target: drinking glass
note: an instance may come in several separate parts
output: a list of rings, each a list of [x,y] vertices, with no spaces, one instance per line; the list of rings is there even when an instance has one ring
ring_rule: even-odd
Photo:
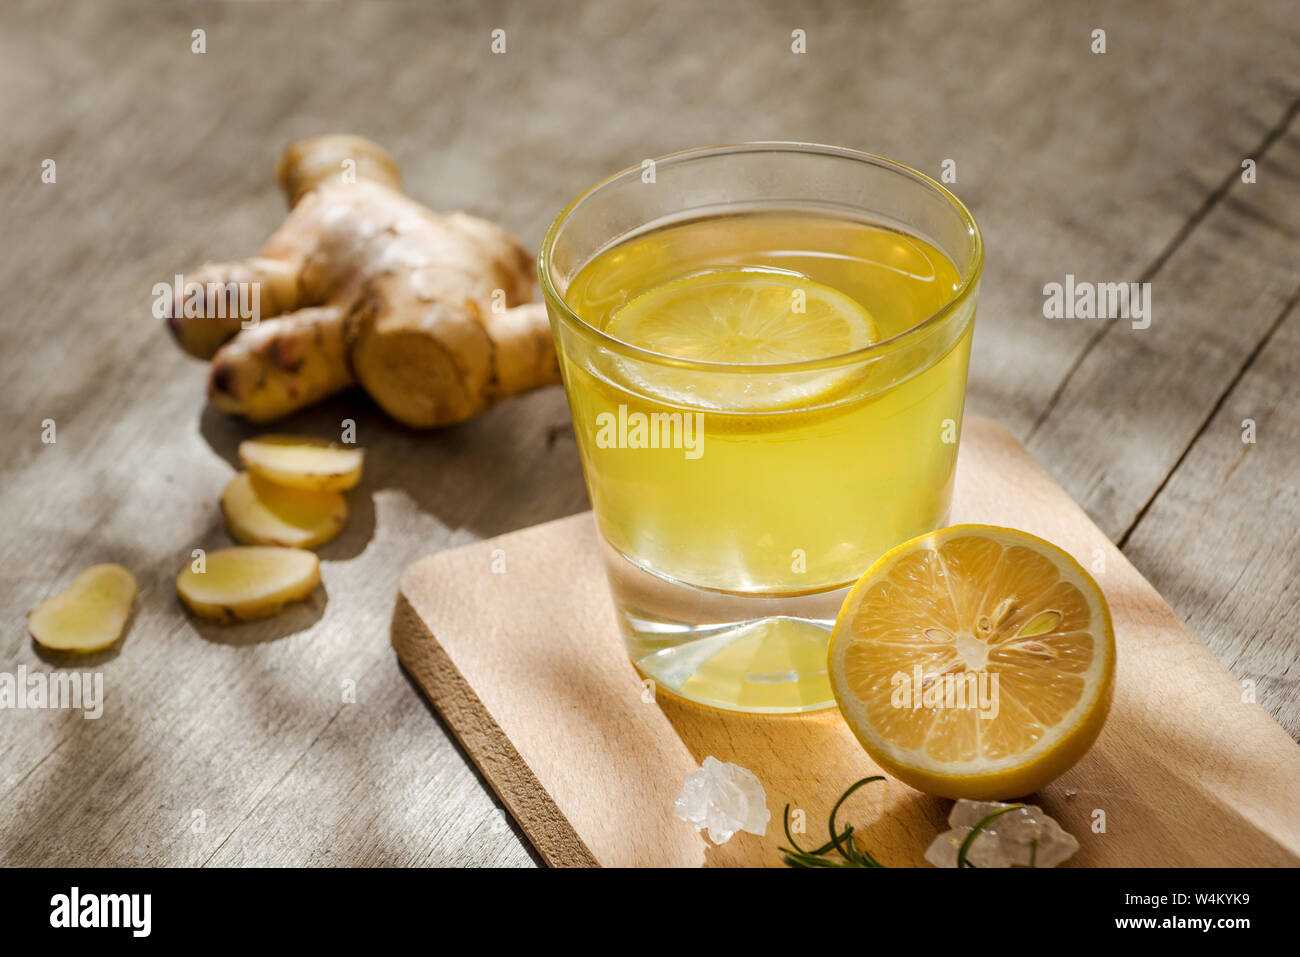
[[[826,665],[827,636],[848,588],[882,553],[910,538],[947,524],[963,410],[971,336],[983,256],[981,233],[967,208],[944,187],[914,170],[875,156],[835,147],[796,143],[750,143],[673,153],[617,173],[581,194],[553,222],[540,248],[539,271],[618,622],[634,666],[659,687],[708,706],[751,712],[800,712],[833,705]],[[838,354],[789,362],[739,364],[683,358],[625,342],[605,330],[609,309],[592,309],[594,285],[610,310],[691,272],[712,250],[725,268],[746,268],[748,252],[774,262],[821,263],[868,312],[900,314],[929,302],[904,328],[882,330],[870,344]],[[917,249],[938,250],[944,283],[909,265]],[[584,280],[581,302],[574,294],[576,279],[596,261],[609,279]],[[869,278],[880,277],[883,300],[871,301]]]

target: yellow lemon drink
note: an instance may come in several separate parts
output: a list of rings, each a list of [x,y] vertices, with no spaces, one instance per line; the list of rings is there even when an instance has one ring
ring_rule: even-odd
[[[605,245],[573,272],[563,294],[563,313],[581,323],[590,337],[571,334],[562,317],[555,323],[562,373],[620,623],[632,660],[644,676],[676,694],[714,706],[761,712],[801,711],[834,703],[826,668],[828,631],[847,587],[890,547],[946,523],[954,476],[972,328],[973,295],[957,322],[935,323],[964,287],[961,270],[935,243],[905,229],[836,210],[756,204],[666,216]]]

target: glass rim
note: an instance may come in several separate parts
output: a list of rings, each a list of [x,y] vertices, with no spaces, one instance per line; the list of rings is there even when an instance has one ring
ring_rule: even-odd
[[[616,353],[650,363],[717,373],[776,373],[808,371],[869,359],[887,353],[924,336],[952,314],[969,298],[981,278],[984,261],[984,245],[981,230],[967,206],[941,183],[915,169],[875,154],[824,144],[794,141],[754,141],[688,149],[650,158],[655,166],[717,155],[758,152],[815,154],[859,161],[901,174],[920,186],[938,193],[959,215],[974,243],[972,260],[950,297],[926,318],[889,337],[854,350],[823,357],[779,363],[729,363],[676,357],[640,347],[608,334],[576,314],[556,288],[550,275],[550,252],[563,225],[586,199],[627,176],[640,175],[645,161],[613,173],[583,191],[562,209],[547,228],[538,252],[538,273],[543,298],[559,310],[562,319]]]

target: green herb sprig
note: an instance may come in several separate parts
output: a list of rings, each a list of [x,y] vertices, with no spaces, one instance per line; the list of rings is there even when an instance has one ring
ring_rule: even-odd
[[[1017,803],[989,814],[979,821],[969,832],[960,846],[957,857],[957,868],[978,868],[967,859],[967,854],[978,834],[982,832],[993,820],[1007,813],[1025,807],[1023,803]],[[1037,842],[1033,842],[1031,865],[1033,867],[1036,860]]]
[[[850,786],[835,803],[830,812],[828,822],[829,840],[821,846],[811,850],[801,849],[790,829],[790,818],[791,806],[788,802],[784,811],[784,832],[790,846],[780,848],[786,862],[790,867],[807,868],[863,867],[868,868],[880,868],[885,867],[870,852],[858,847],[852,839],[854,831],[853,825],[847,823],[842,831],[837,827],[836,818],[841,807],[848,798],[859,789],[869,783],[886,780],[881,774],[861,779]],[[832,850],[839,855],[839,860],[831,855]]]
[[[790,816],[792,805],[787,803],[784,810],[784,832],[790,847],[780,847],[787,865],[798,868],[885,868],[871,852],[857,846],[853,839],[854,827],[849,823],[841,830],[837,827],[836,818],[841,807],[852,794],[867,784],[885,780],[884,776],[876,775],[856,781],[841,795],[832,808],[828,820],[829,840],[815,849],[802,849],[790,831]],[[975,825],[966,836],[959,848],[957,858],[957,868],[978,868],[966,857],[975,840],[996,818],[1026,806],[1021,803],[1017,803],[988,814]],[[1036,866],[1037,840],[1032,842],[1030,867]],[[831,852],[839,855],[838,860]]]

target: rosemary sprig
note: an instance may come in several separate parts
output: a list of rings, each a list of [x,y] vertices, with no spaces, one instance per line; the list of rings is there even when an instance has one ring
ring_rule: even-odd
[[[854,867],[877,868],[885,867],[868,851],[858,847],[852,839],[854,832],[853,825],[847,823],[842,830],[837,829],[836,817],[841,807],[850,796],[866,784],[884,780],[884,776],[876,775],[856,781],[840,796],[831,809],[828,821],[829,841],[811,850],[800,847],[790,829],[791,804],[787,803],[784,810],[784,832],[790,847],[779,847],[788,866],[800,868],[850,868]],[[966,856],[977,836],[1000,816],[1025,807],[1024,803],[1016,803],[988,814],[975,825],[966,836],[958,849],[957,868],[977,868]],[[1036,839],[1031,842],[1030,868],[1036,866],[1038,844]],[[841,859],[830,856],[833,850]]]
[[[976,868],[976,866],[968,860],[966,855],[978,834],[982,832],[993,820],[1009,812],[1025,807],[1025,804],[1017,803],[991,813],[978,822],[967,835],[960,846],[957,857],[957,868]],[[1034,857],[1036,860],[1036,843],[1035,841]]]
[[[884,780],[882,775],[875,775],[860,780],[851,785],[839,798],[830,811],[828,822],[829,840],[818,848],[811,850],[802,849],[790,831],[790,817],[791,805],[787,803],[784,813],[784,832],[790,846],[780,848],[788,865],[792,867],[856,867],[879,868],[884,867],[871,853],[858,847],[852,839],[854,828],[850,823],[841,831],[837,828],[836,817],[841,807],[848,798],[859,789],[869,783]],[[838,860],[828,855],[834,850],[843,860]]]

